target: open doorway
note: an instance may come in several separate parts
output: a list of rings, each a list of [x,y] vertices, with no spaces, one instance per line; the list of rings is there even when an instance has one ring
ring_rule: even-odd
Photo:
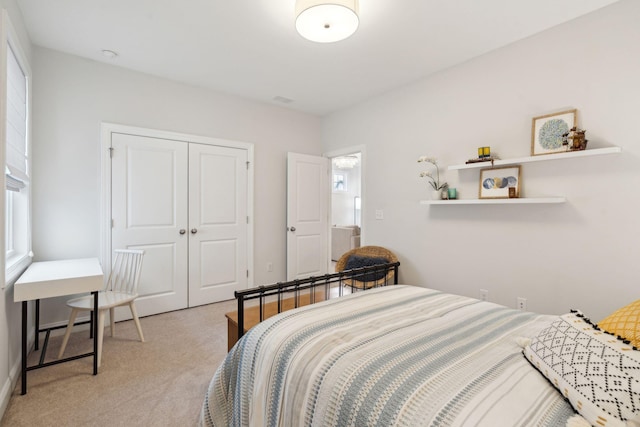
[[[331,265],[333,270],[336,262],[342,254],[361,245],[362,207],[362,153],[358,151],[353,153],[341,154],[331,158],[331,234],[330,238],[331,246]]]

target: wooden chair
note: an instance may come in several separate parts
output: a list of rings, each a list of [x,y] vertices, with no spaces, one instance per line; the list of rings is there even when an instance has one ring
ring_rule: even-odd
[[[398,260],[395,254],[386,248],[378,246],[364,246],[350,250],[344,253],[337,262],[335,268],[336,272],[341,272],[346,270],[352,256],[366,258],[386,259],[386,263],[396,263]],[[359,289],[368,288],[392,282],[394,278],[394,271],[390,270],[385,276],[378,279],[377,280],[365,281],[346,279],[342,282],[346,285]]]
[[[135,307],[134,301],[137,297],[137,287],[139,282],[144,250],[115,250],[115,259],[105,289],[98,294],[98,337],[98,366],[100,366],[101,360],[105,312],[109,309],[110,317],[111,336],[115,335],[115,321],[114,312],[116,306],[128,305],[135,323],[140,340],[144,343],[144,339],[140,323]],[[59,351],[58,358],[62,357],[79,311],[93,311],[93,298],[88,296],[67,300],[67,305],[72,309],[67,328]]]

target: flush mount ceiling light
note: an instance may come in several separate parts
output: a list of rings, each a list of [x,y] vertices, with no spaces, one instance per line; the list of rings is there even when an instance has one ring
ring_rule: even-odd
[[[345,39],[350,36],[355,32],[359,24],[358,11],[358,0],[297,0],[296,5],[296,28],[299,34],[305,38],[315,42],[326,43],[339,41]]]

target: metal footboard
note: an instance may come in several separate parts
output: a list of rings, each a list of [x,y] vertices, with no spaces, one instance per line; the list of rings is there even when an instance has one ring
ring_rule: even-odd
[[[290,309],[330,299],[343,296],[345,292],[349,293],[367,290],[383,286],[394,285],[398,283],[398,272],[399,262],[396,262],[365,267],[329,274],[273,284],[235,292],[235,296],[237,300],[237,315],[238,339],[244,335],[246,310],[257,311],[258,316],[257,321],[261,322],[266,318]],[[247,303],[254,300],[258,300],[256,304],[248,306]]]

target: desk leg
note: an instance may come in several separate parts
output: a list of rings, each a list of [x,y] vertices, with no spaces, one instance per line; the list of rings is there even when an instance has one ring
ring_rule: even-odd
[[[35,345],[34,349],[37,350],[39,349],[39,335],[40,313],[40,299],[36,299],[35,302]]]
[[[22,305],[22,340],[21,345],[22,349],[21,364],[21,395],[25,395],[27,391],[27,316],[28,302],[23,300]]]
[[[98,291],[93,292],[94,302],[94,309],[92,314],[93,324],[92,322],[93,332],[93,350],[94,354],[93,361],[93,374],[97,376],[98,370],[98,310]]]

